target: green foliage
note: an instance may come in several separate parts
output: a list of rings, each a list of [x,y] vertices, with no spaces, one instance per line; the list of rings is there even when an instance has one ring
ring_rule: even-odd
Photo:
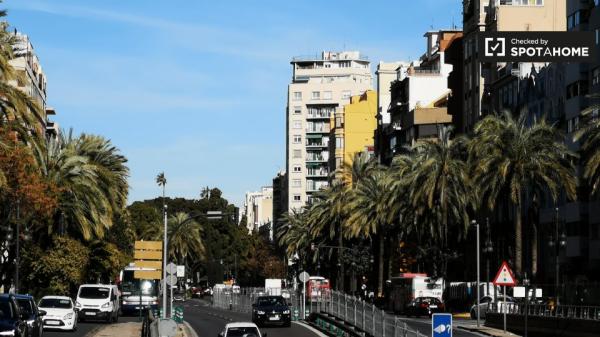
[[[87,282],[94,283],[113,283],[118,275],[119,271],[131,261],[131,257],[121,252],[115,244],[106,241],[96,240],[90,244],[89,248],[90,252],[88,268],[86,275]]]

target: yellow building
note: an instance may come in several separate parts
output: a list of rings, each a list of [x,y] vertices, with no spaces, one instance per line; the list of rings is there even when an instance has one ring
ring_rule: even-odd
[[[352,96],[349,104],[345,105],[343,109],[338,109],[335,114],[334,128],[332,133],[335,140],[334,144],[335,150],[335,165],[334,170],[339,170],[345,165],[351,165],[354,156],[358,153],[372,152],[374,144],[374,134],[377,122],[376,118],[377,112],[377,93],[372,90],[367,90],[362,95]]]

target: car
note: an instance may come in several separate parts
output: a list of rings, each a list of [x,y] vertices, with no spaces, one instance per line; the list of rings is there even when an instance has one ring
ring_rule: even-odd
[[[291,327],[291,318],[290,309],[285,299],[281,296],[259,296],[252,306],[252,321],[258,325],[277,324],[287,327]]]
[[[14,297],[19,307],[20,312],[22,316],[26,316],[28,334],[27,332],[28,337],[43,337],[43,318],[41,318],[47,314],[44,310],[39,310],[32,296],[28,295],[15,294]]]
[[[437,298],[433,297],[417,297],[406,306],[405,311],[406,316],[414,316],[418,317],[423,316],[427,316],[431,317],[435,313],[439,313],[444,311],[444,305],[442,301]]]
[[[73,331],[77,330],[78,313],[70,297],[62,296],[45,296],[38,302],[38,307],[46,312],[46,314],[43,319],[43,328],[47,330],[51,329]]]
[[[494,301],[494,298],[491,296],[484,296],[480,299],[479,310],[479,316],[481,319],[485,319],[487,310],[494,310],[498,312],[502,312],[501,308],[502,308],[503,303],[508,303],[506,304],[510,305],[516,302],[512,297],[506,296],[506,300],[503,300],[504,296],[499,296],[498,301]],[[477,319],[477,304],[475,304],[471,308],[470,313],[471,319]],[[491,307],[495,302],[495,308]]]
[[[27,337],[28,328],[27,325],[27,315],[20,312],[19,307],[13,294],[0,294],[0,336]]]
[[[234,323],[229,323],[225,325],[223,331],[218,334],[218,337],[267,337],[267,333],[261,333],[261,332],[256,324],[248,322],[232,322]]]
[[[185,291],[179,290],[175,291],[174,292],[173,297],[173,301],[176,302],[185,302],[186,300],[186,295]]]
[[[80,286],[77,295],[75,306],[79,313],[78,317],[79,321],[84,321],[89,319],[96,320],[103,320],[107,322],[117,322],[119,317],[120,305],[119,292],[116,285],[92,284],[85,284]]]

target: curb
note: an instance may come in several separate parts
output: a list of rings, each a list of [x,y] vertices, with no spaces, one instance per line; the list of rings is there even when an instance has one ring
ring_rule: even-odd
[[[475,328],[470,328],[462,326],[456,326],[457,329],[469,332],[476,333],[482,336],[490,336],[495,337],[499,335],[492,334],[484,331],[479,330]],[[521,337],[519,336],[521,335],[512,334],[514,333],[507,332],[507,336]]]
[[[293,321],[292,324],[296,324],[301,326],[309,330],[315,334],[320,337],[328,337],[327,335],[309,325],[309,324],[299,321]]]
[[[184,328],[185,326],[186,335],[189,337],[199,337],[195,330],[194,330],[188,322],[184,320],[183,322]]]

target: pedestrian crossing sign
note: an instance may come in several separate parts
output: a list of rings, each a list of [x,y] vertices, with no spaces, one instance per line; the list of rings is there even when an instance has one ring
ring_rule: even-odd
[[[494,279],[493,284],[497,286],[514,286],[517,284],[516,279],[513,273],[513,272],[508,265],[506,261],[503,261],[503,262],[495,278]]]

